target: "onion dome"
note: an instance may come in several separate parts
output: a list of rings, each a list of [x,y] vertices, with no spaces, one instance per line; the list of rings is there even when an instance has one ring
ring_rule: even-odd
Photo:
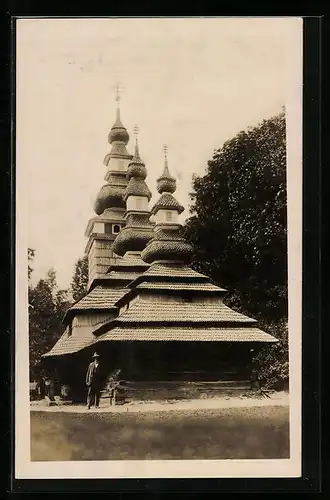
[[[113,208],[125,208],[126,206],[125,202],[123,198],[125,191],[127,181],[124,176],[120,176],[112,174],[108,178],[108,184],[103,185],[97,196],[94,206],[94,210],[97,215],[101,215],[106,209]]]
[[[164,169],[162,174],[157,180],[157,189],[161,196],[151,210],[151,214],[154,215],[160,210],[172,210],[180,214],[184,211],[184,207],[176,200],[172,194],[176,189],[176,179],[172,177],[169,171],[167,157],[167,147],[165,144],[163,149],[165,154]]]
[[[127,252],[132,251],[136,251],[141,252],[145,248],[146,244],[150,241],[153,236],[152,227],[140,228],[134,228],[125,226],[120,232],[114,241],[113,250],[116,254],[120,256],[124,256]]]
[[[149,212],[142,212],[138,213],[131,212],[126,215],[126,225],[120,232],[114,241],[113,250],[117,255],[123,256],[126,252],[133,251],[142,251],[153,236],[153,228],[149,221]]]
[[[162,174],[157,180],[157,191],[161,194],[165,192],[168,193],[174,193],[176,189],[176,179],[170,175],[167,158],[167,147],[168,146],[164,145],[165,158],[164,165],[164,169]]]
[[[147,174],[146,168],[140,157],[137,139],[136,142],[135,153],[128,167],[127,176],[129,181],[124,193],[123,197],[127,205],[125,217],[126,221],[126,226],[120,232],[114,241],[113,250],[118,256],[123,256],[128,252],[141,252],[153,236],[153,227],[149,220],[150,214],[148,208],[148,203],[151,198],[151,193],[145,181]],[[137,135],[137,127],[135,130]]]
[[[132,163],[132,162],[128,165],[127,172],[127,177],[129,178],[134,177],[139,178],[143,180],[146,178],[147,174],[146,167],[141,163],[142,164]]]
[[[125,208],[125,203],[123,199],[124,189],[126,189],[119,186],[112,186],[109,184],[105,184],[101,189],[97,196],[94,206],[94,210],[97,215],[101,215],[108,208]]]
[[[147,171],[145,165],[140,157],[139,149],[137,140],[136,139],[135,151],[134,155],[131,161],[128,166],[127,173],[127,177],[129,180],[127,187],[124,194],[124,200],[126,201],[129,196],[137,196],[146,197],[149,202],[152,196],[151,192],[147,185],[145,181],[147,175]]]
[[[129,135],[126,129],[121,120],[120,115],[120,109],[119,104],[120,98],[118,84],[117,87],[117,94],[116,98],[117,102],[116,119],[114,124],[108,136],[108,141],[112,146],[111,152],[106,155],[104,159],[104,163],[107,167],[111,158],[130,159],[133,157],[127,152],[126,146],[129,140]]]
[[[135,148],[135,152],[133,157],[127,168],[127,178],[131,180],[132,177],[140,179],[145,180],[147,176],[147,171],[145,165],[141,159],[140,156],[139,152],[138,143],[136,142]]]
[[[120,142],[125,144],[126,146],[129,141],[129,135],[121,120],[120,115],[120,110],[118,106],[117,110],[117,113],[116,120],[108,136],[108,141],[111,145],[114,142]]]
[[[168,227],[163,226],[154,231],[153,239],[149,242],[141,254],[141,258],[148,263],[152,263],[156,261],[163,261],[180,262],[186,264],[191,261],[193,251],[192,247],[181,234],[182,230],[182,226],[178,224]]]
[[[184,208],[167,190],[163,191],[164,184],[157,188],[161,195],[151,211],[155,219],[154,235],[141,254],[141,258],[148,263],[152,263],[157,261],[176,262],[186,264],[190,262],[193,250],[191,245],[183,237],[181,224],[175,222],[174,217],[183,212]],[[176,187],[176,182],[174,178],[170,176],[167,163],[167,158],[165,158],[165,166],[164,171],[166,175],[166,179],[170,180],[168,186],[175,191]],[[158,213],[160,211],[166,211],[164,215],[170,215],[169,219],[163,217],[162,212]],[[165,178],[164,173],[161,177]]]

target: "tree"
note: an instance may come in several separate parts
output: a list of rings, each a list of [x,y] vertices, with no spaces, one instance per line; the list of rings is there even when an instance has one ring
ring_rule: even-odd
[[[43,354],[50,350],[63,333],[65,328],[62,322],[64,314],[70,303],[68,299],[68,292],[65,290],[60,290],[57,285],[56,278],[56,273],[54,269],[50,269],[45,279],[40,279],[34,287],[30,281],[28,293],[29,297],[29,345],[30,367],[30,377],[35,378],[38,374]],[[33,258],[29,251],[30,259],[31,263]]]
[[[286,193],[286,165],[285,116],[282,114],[262,122],[259,126],[240,133],[214,153],[213,159],[209,161],[206,176],[193,178],[193,186],[191,216],[185,226],[186,235],[193,244],[195,250],[193,262],[194,267],[210,275],[216,283],[226,286],[232,291],[231,304],[249,313],[273,321],[278,321],[287,316]]]
[[[30,281],[33,270],[33,269],[30,264],[32,263],[35,255],[35,250],[33,249],[28,248],[28,281],[29,279]]]
[[[227,304],[241,312],[262,320],[265,330],[271,333],[277,332],[277,336],[281,338],[282,356],[277,348],[270,349],[275,361],[277,355],[282,359],[278,362],[283,367],[286,362],[287,352],[286,322],[287,316],[287,243],[286,204],[286,136],[285,115],[283,110],[279,115],[264,121],[257,126],[242,132],[214,152],[213,158],[209,161],[205,176],[193,176],[193,185],[191,215],[185,226],[186,236],[194,246],[193,267],[211,277],[215,283],[228,289],[230,293],[227,299]],[[258,359],[262,370],[268,359],[263,350]],[[273,363],[274,370],[279,374],[279,366]]]
[[[88,257],[86,254],[84,257],[77,260],[75,265],[75,269],[71,284],[71,290],[74,301],[80,300],[86,293],[88,281]]]

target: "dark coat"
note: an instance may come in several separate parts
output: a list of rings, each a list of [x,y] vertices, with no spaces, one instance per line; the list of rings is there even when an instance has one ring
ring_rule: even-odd
[[[89,387],[99,387],[102,383],[102,381],[101,368],[99,363],[97,367],[94,361],[89,364],[89,365],[86,376],[86,385]]]

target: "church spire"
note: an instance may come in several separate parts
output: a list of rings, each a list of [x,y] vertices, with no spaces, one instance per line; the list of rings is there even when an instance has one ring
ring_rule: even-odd
[[[111,145],[111,150],[105,157],[103,162],[106,167],[105,182],[99,191],[96,198],[94,206],[94,210],[97,216],[92,218],[88,223],[85,235],[89,238],[86,248],[89,262],[89,287],[96,280],[106,272],[110,265],[114,263],[119,257],[113,253],[113,242],[121,229],[125,225],[125,221],[124,217],[126,206],[124,195],[128,182],[126,175],[128,165],[133,156],[128,153],[126,148],[129,138],[128,132],[121,121],[120,114],[120,101],[119,86],[117,86],[115,98],[116,100],[116,117],[115,122],[108,136],[108,140]]]
[[[116,118],[120,120],[120,92],[119,85],[117,82],[116,89],[116,97],[117,105],[116,114]]]
[[[141,257],[146,263],[161,262],[167,263],[172,262],[184,264],[191,260],[192,248],[182,235],[182,226],[178,221],[178,215],[184,211],[184,207],[175,199],[172,193],[176,190],[176,182],[175,178],[171,176],[168,168],[167,155],[167,147],[165,153],[165,161],[163,174],[157,181],[157,188],[161,195],[151,210],[151,214],[154,215],[155,224],[153,237],[142,252]]]
[[[126,225],[117,237],[114,243],[114,252],[118,255],[123,256],[127,253],[140,253],[152,236],[152,227],[149,221],[150,214],[148,204],[152,195],[145,181],[147,174],[146,168],[140,156],[138,138],[139,129],[135,125],[134,130],[136,137],[135,152],[133,157],[127,168],[127,174],[128,184],[124,193],[123,198],[126,203],[126,214],[125,212]]]
[[[177,216],[184,211],[184,207],[178,203],[173,194],[176,190],[176,179],[172,177],[169,171],[167,155],[167,146],[165,145],[163,149],[165,154],[164,165],[164,169],[162,175],[157,180],[157,190],[161,195],[159,199],[153,207],[151,212],[155,217],[156,221],[160,222],[162,221],[173,222],[177,222]]]
[[[164,167],[162,175],[157,179],[157,191],[160,193],[168,192],[169,193],[174,193],[176,189],[176,182],[175,178],[171,176],[169,171],[168,164],[168,157],[167,159],[168,148],[166,144],[163,146],[164,156],[165,156],[164,161]]]
[[[108,140],[112,147],[110,153],[105,156],[104,163],[108,168],[105,177],[107,183],[103,186],[98,194],[94,207],[96,214],[101,215],[108,209],[125,209],[125,202],[122,197],[127,184],[126,175],[127,164],[132,157],[127,151],[126,146],[129,140],[129,135],[120,118],[120,109],[119,104],[120,100],[119,87],[117,83],[116,92],[116,99],[117,103],[116,116],[116,120],[108,136]]]
[[[139,131],[139,127],[136,125],[135,125],[133,130],[136,138],[135,141],[135,147],[133,159],[132,158],[132,163],[138,164],[142,164],[143,166],[143,163],[140,157],[139,148],[138,137]]]
[[[136,125],[134,128],[134,132],[136,136],[135,153],[127,169],[127,178],[129,181],[124,196],[124,200],[127,201],[130,196],[134,196],[136,199],[134,204],[129,203],[127,206],[127,211],[131,210],[148,212],[148,203],[150,200],[152,195],[145,181],[147,175],[147,171],[145,165],[141,159],[139,150],[138,137],[139,129]],[[140,198],[145,198],[145,200],[139,199]]]
[[[117,104],[116,111],[116,119],[114,124],[112,127],[108,136],[108,142],[114,146],[118,143],[123,143],[125,148],[129,140],[129,135],[126,129],[121,120],[120,113],[120,90],[119,85],[117,82],[116,91],[116,100]],[[114,152],[112,151],[110,154]],[[126,150],[126,154],[128,154],[127,152]]]

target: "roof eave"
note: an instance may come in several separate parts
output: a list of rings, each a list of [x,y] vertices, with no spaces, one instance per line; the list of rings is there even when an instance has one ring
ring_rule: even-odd
[[[80,315],[87,314],[93,312],[117,312],[118,308],[114,306],[111,306],[107,307],[89,307],[78,309],[73,309],[67,312],[64,317],[62,321],[63,324],[68,325],[68,324],[73,318],[79,314]]]
[[[183,326],[187,326],[209,328],[216,327],[237,328],[237,327],[246,328],[257,325],[257,321],[252,319],[243,322],[237,321],[197,321],[185,320],[181,321],[177,320],[155,321],[156,320],[146,321],[129,321],[121,319],[119,315],[118,317],[111,320],[101,325],[93,331],[93,334],[98,337],[106,333],[116,326],[121,327],[135,328],[152,327],[175,327],[179,328]]]
[[[132,287],[144,281],[149,282],[155,281],[158,282],[180,282],[185,281],[190,283],[199,282],[205,282],[205,283],[210,281],[207,276],[180,276],[160,275],[147,275],[144,273],[134,279],[131,283]]]

